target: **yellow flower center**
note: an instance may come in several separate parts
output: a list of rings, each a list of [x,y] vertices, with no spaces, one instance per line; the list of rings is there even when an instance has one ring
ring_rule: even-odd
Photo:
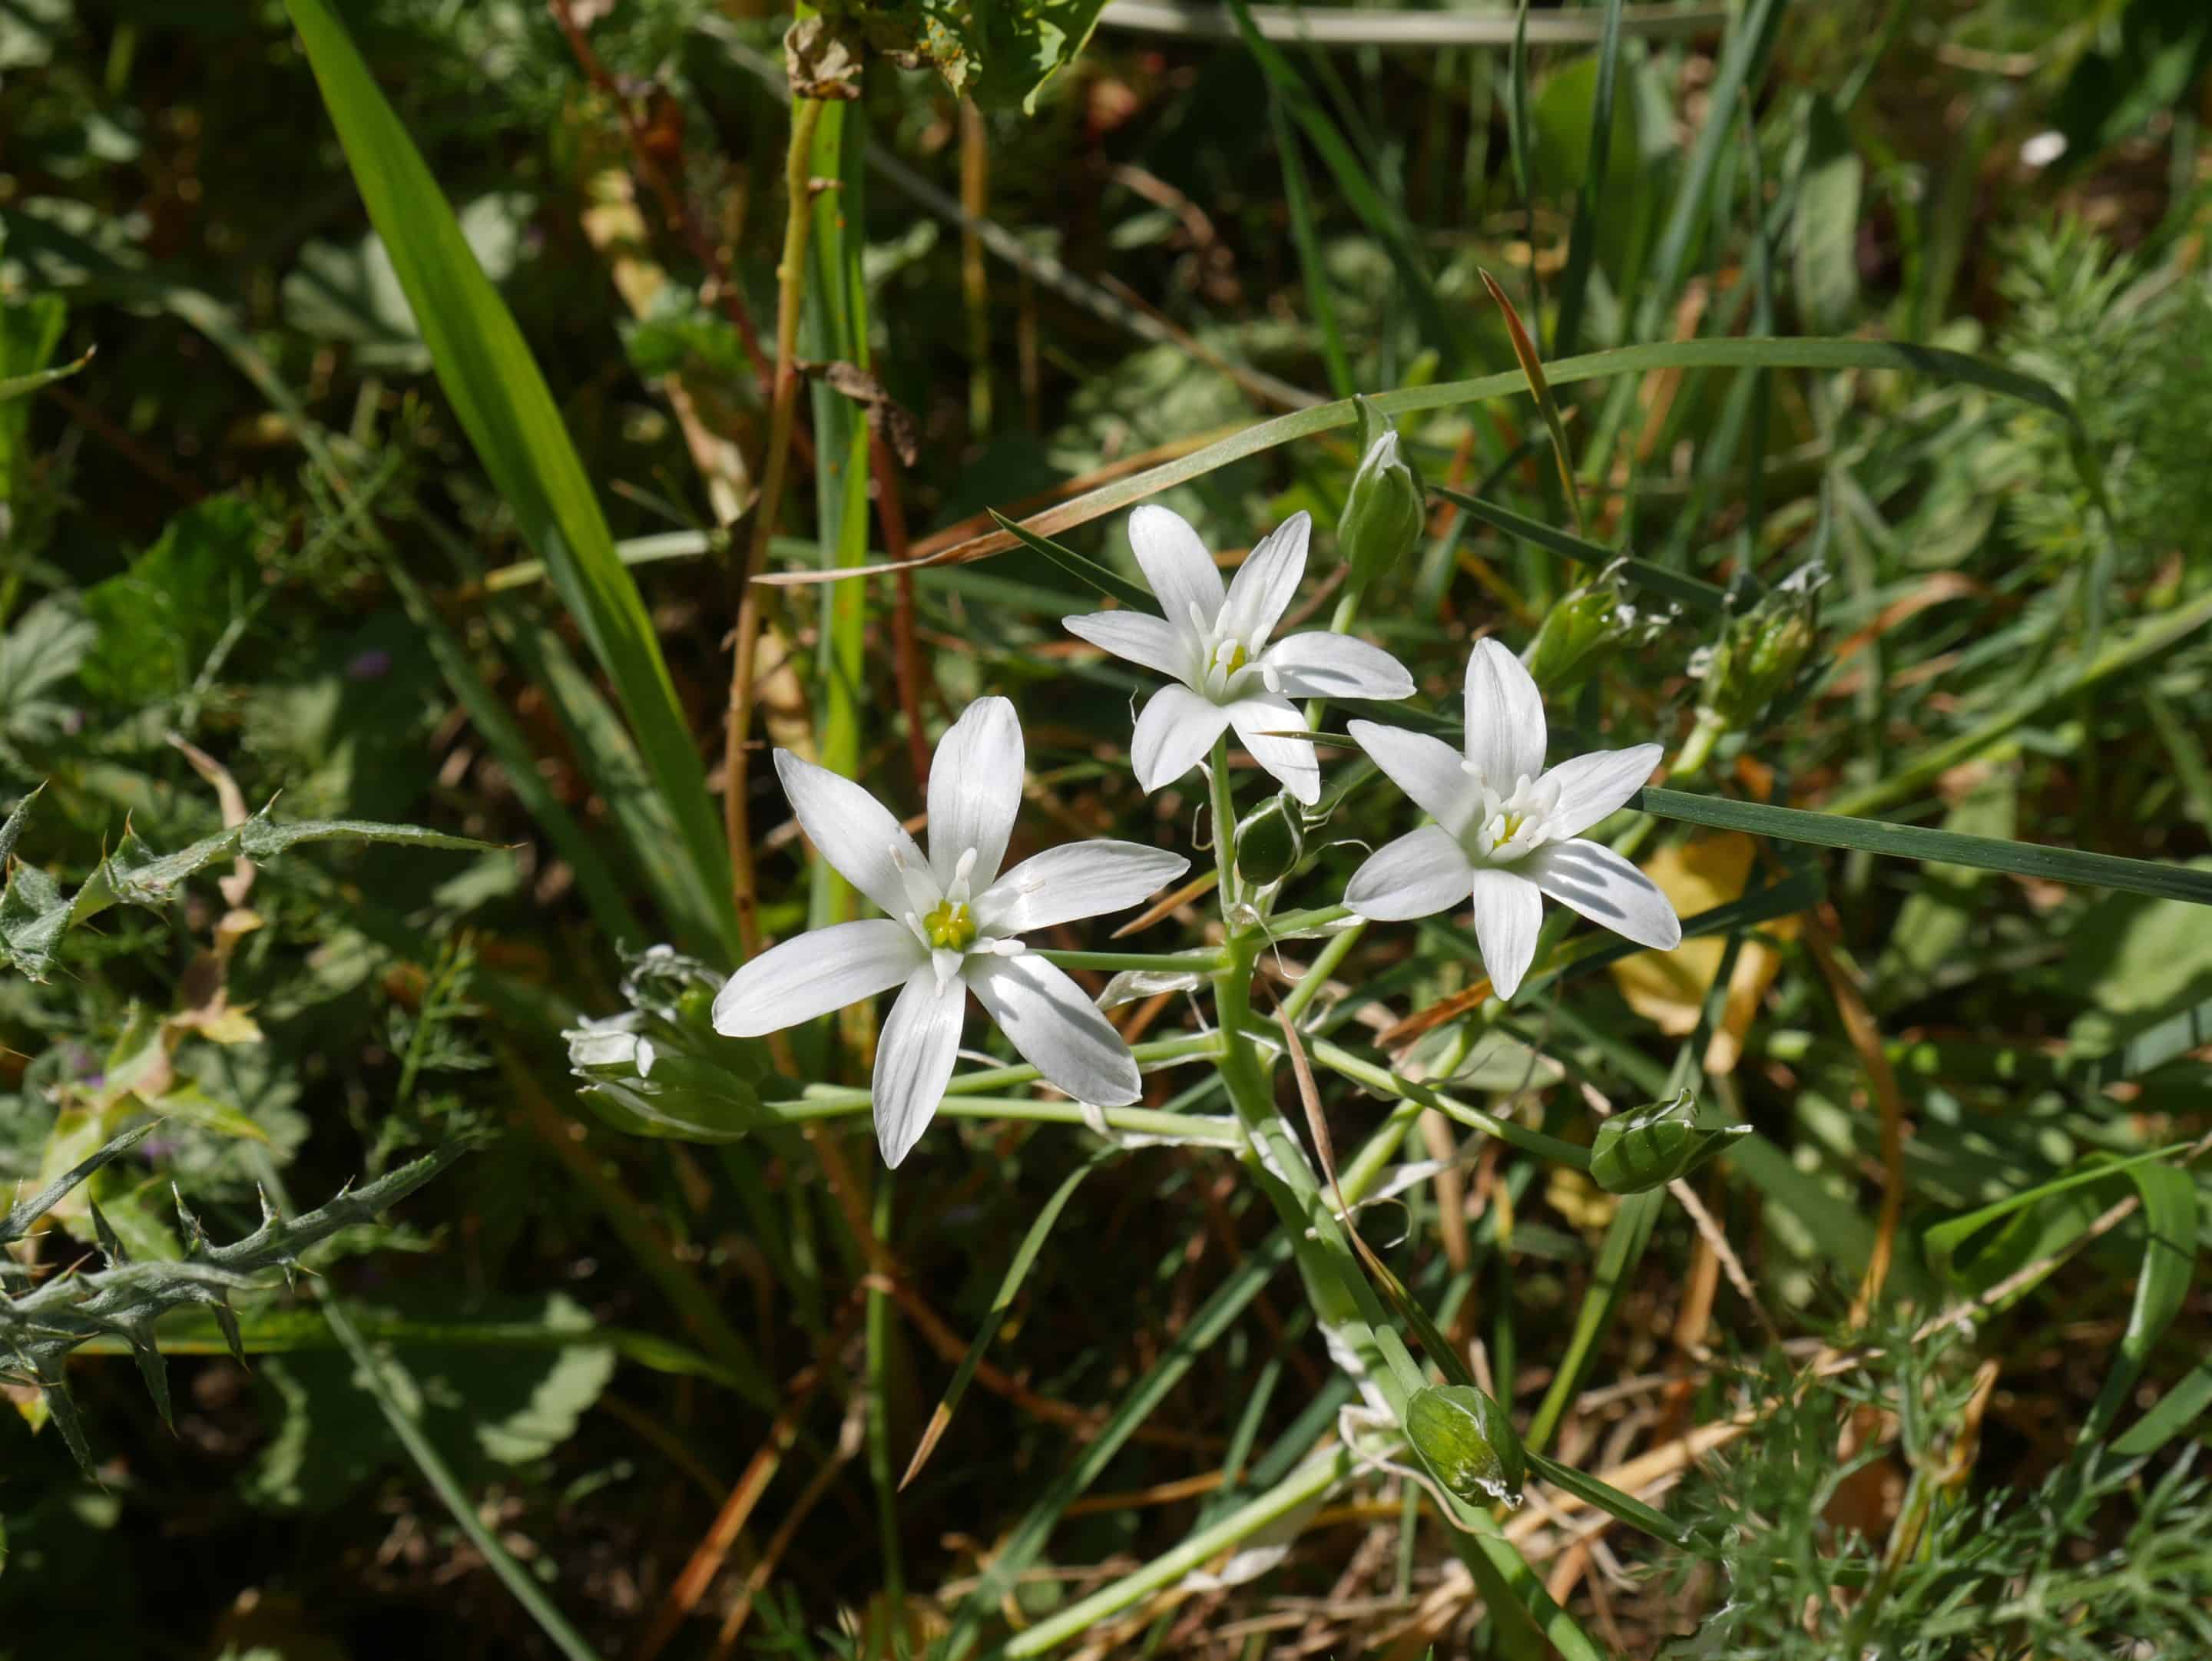
[[[1221,666],[1225,675],[1234,675],[1249,663],[1249,655],[1244,644],[1241,640],[1231,642],[1228,653]]]
[[[931,948],[964,952],[972,945],[978,933],[967,904],[945,900],[926,914],[923,919],[923,931]]]

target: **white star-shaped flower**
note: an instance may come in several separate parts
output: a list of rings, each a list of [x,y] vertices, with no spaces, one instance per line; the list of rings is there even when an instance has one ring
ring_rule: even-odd
[[[1133,551],[1163,609],[1163,617],[1126,609],[1064,618],[1064,627],[1079,637],[1176,682],[1153,694],[1139,716],[1132,742],[1132,760],[1139,785],[1149,793],[1180,778],[1203,759],[1225,729],[1233,726],[1243,747],[1300,802],[1311,806],[1320,797],[1319,769],[1311,743],[1273,734],[1308,728],[1294,698],[1401,699],[1413,693],[1413,678],[1387,652],[1347,635],[1312,631],[1267,644],[1305,571],[1310,516],[1297,512],[1250,552],[1227,587],[1194,528],[1170,510],[1150,504],[1134,509],[1127,528]]]
[[[1472,898],[1478,943],[1495,991],[1504,999],[1516,991],[1534,956],[1544,894],[1645,948],[1665,950],[1680,944],[1681,925],[1669,901],[1650,880],[1617,853],[1578,834],[1621,807],[1656,769],[1663,751],[1657,743],[1584,755],[1546,771],[1547,725],[1538,688],[1517,658],[1498,641],[1484,639],[1470,656],[1465,686],[1465,755],[1428,735],[1354,720],[1347,730],[1387,775],[1437,822],[1384,845],[1364,863],[1347,887],[1344,902],[1357,914],[1376,920],[1410,920],[1455,907]]]
[[[901,986],[880,1034],[872,1083],[875,1125],[885,1163],[897,1167],[934,1115],[954,1068],[969,992],[973,992],[1018,1051],[1054,1086],[1085,1104],[1125,1106],[1140,1097],[1139,1071],[1124,1041],[1069,975],[1041,957],[1026,954],[1018,934],[1132,906],[1188,869],[1181,855],[1123,841],[1097,840],[1050,848],[1000,874],[1024,785],[1024,743],[1012,704],[989,696],[972,704],[939,743],[930,773],[927,858],[894,816],[860,785],[779,749],[775,764],[800,825],[826,860],[889,916],[838,924],[781,943],[741,967],[720,991],[712,1010],[715,1030],[730,1036],[758,1037]]]

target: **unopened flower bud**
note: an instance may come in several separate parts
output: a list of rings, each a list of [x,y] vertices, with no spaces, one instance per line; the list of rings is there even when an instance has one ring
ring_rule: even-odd
[[[1411,1397],[1404,1422],[1411,1444],[1444,1488],[1461,1499],[1474,1503],[1501,1500],[1512,1507],[1520,1505],[1526,1464],[1522,1445],[1504,1408],[1490,1396],[1471,1385],[1425,1387]]]
[[[1285,796],[1279,795],[1260,804],[1237,825],[1236,832],[1236,864],[1240,881],[1249,887],[1265,888],[1282,882],[1293,871],[1304,852],[1303,825],[1296,804]]]
[[[1612,584],[1601,581],[1573,588],[1552,607],[1523,654],[1523,663],[1540,688],[1548,690],[1560,689],[1580,679],[1604,651],[1625,633],[1618,591]]]
[[[1589,1174],[1601,1188],[1616,1194],[1638,1194],[1656,1189],[1684,1176],[1721,1150],[1726,1143],[1750,1131],[1748,1125],[1701,1118],[1691,1091],[1686,1088],[1670,1099],[1615,1115],[1601,1125],[1594,1143]]]
[[[1403,452],[1394,425],[1360,400],[1363,458],[1352,482],[1339,528],[1340,552],[1350,567],[1350,584],[1358,591],[1392,567],[1418,545],[1424,526],[1424,499],[1421,486]]]
[[[608,1122],[632,1134],[703,1142],[732,1142],[748,1135],[767,1118],[762,1099],[775,1089],[764,1046],[757,1040],[726,1038],[712,1030],[709,1011],[718,979],[706,966],[659,945],[633,959],[621,985],[629,1009],[605,1018],[586,1017],[565,1034],[579,1097]]]

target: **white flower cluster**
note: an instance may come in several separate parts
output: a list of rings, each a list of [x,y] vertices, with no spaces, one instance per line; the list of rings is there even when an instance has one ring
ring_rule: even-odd
[[[887,915],[830,926],[780,943],[738,970],[715,998],[714,1024],[725,1035],[761,1036],[899,987],[879,1040],[872,1092],[879,1145],[888,1165],[899,1165],[935,1113],[956,1062],[969,991],[1046,1081],[1084,1104],[1115,1107],[1138,1100],[1141,1081],[1128,1047],[1071,978],[1024,946],[1024,933],[1133,906],[1188,869],[1179,854],[1103,840],[1054,847],[1000,872],[1024,784],[1024,741],[1010,702],[989,696],[973,703],[941,739],[930,770],[927,856],[890,812],[861,786],[779,749],[775,763],[801,827],[826,860]],[[1680,943],[1680,922],[1662,893],[1623,858],[1579,834],[1623,805],[1658,765],[1660,745],[1592,753],[1547,769],[1547,728],[1537,687],[1513,653],[1487,639],[1476,644],[1467,668],[1463,749],[1425,734],[1355,719],[1348,730],[1388,777],[1434,821],[1375,852],[1353,876],[1343,900],[1352,913],[1377,921],[1415,918],[1472,903],[1477,942],[1497,993],[1510,997],[1531,964],[1545,895],[1643,946],[1668,950]],[[1320,768],[1297,698],[1398,700],[1414,692],[1411,675],[1382,648],[1341,633],[1304,633],[1269,643],[1304,573],[1309,516],[1297,513],[1252,551],[1226,586],[1195,530],[1170,511],[1146,505],[1131,516],[1131,547],[1165,615],[1118,609],[1064,620],[1073,633],[1170,679],[1137,717],[1131,753],[1138,783],[1152,792],[1189,773],[1227,730],[1302,804],[1319,801]]]

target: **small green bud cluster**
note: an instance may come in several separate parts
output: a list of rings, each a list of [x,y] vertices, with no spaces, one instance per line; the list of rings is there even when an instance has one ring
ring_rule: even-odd
[[[1703,1116],[1689,1088],[1668,1100],[1617,1114],[1601,1125],[1593,1145],[1590,1175],[1601,1189],[1625,1196],[1650,1191],[1686,1175],[1752,1127]]]
[[[763,1099],[779,1095],[765,1046],[757,1040],[723,1037],[710,1024],[713,999],[726,977],[663,944],[633,958],[620,987],[629,1009],[610,1016],[584,1018],[578,1028],[567,1031],[571,1072],[580,1080],[579,1096],[612,1125],[631,1134],[719,1143],[739,1141],[763,1121]],[[954,932],[957,918],[942,920]]]
[[[1352,479],[1339,526],[1339,550],[1350,568],[1349,585],[1356,593],[1409,555],[1418,546],[1424,527],[1425,498],[1418,476],[1402,451],[1394,424],[1364,398],[1357,400],[1360,415],[1362,460]]]
[[[1520,1504],[1525,1474],[1524,1451],[1504,1408],[1493,1398],[1473,1385],[1426,1386],[1412,1396],[1404,1422],[1413,1446],[1443,1487],[1460,1499],[1475,1504],[1501,1500],[1515,1507]]]
[[[1755,727],[1772,703],[1794,688],[1817,640],[1817,591],[1826,579],[1825,568],[1817,561],[1805,566],[1725,623],[1720,639],[1691,668],[1705,682],[1700,707],[1729,730],[1745,731]]]
[[[1653,639],[1675,615],[1673,608],[1656,612],[1631,604],[1623,597],[1622,575],[1625,560],[1608,565],[1596,578],[1568,591],[1551,608],[1522,658],[1537,686],[1549,692],[1572,686],[1623,649],[1632,649]]]

